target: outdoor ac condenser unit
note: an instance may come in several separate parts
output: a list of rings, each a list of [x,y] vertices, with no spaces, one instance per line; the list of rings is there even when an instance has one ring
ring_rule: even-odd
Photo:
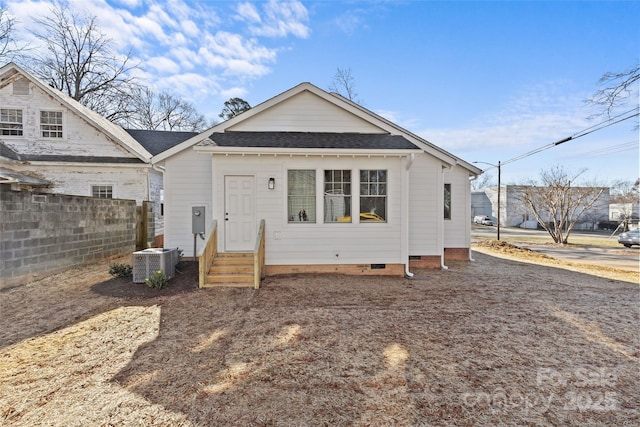
[[[133,253],[133,283],[144,283],[146,278],[151,277],[157,271],[162,271],[164,275],[170,278],[175,277],[175,267],[178,258],[177,249],[153,248],[142,250]]]

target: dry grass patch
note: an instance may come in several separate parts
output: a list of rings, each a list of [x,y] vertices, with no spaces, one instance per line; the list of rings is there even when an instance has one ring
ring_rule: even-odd
[[[65,293],[61,284],[53,294],[42,283],[3,292],[2,308],[11,308],[14,321],[43,309],[49,318],[20,335],[5,315],[0,322],[0,364],[0,418],[5,425],[319,425],[631,425],[640,423],[638,379],[638,286],[551,267],[514,262],[477,253],[477,263],[452,262],[448,271],[419,271],[419,280],[329,275],[297,275],[267,278],[261,289],[197,289],[171,282],[169,286],[182,286],[183,291],[149,296],[122,291],[123,283],[110,281],[82,283],[60,276],[50,284],[68,282],[74,292]]]
[[[636,272],[603,266],[584,263],[579,263],[556,259],[527,248],[524,248],[502,240],[486,240],[486,241],[473,242],[472,246],[475,251],[508,259],[517,261],[545,266],[551,266],[568,270],[615,280],[626,281],[632,283],[640,284],[640,275]]]

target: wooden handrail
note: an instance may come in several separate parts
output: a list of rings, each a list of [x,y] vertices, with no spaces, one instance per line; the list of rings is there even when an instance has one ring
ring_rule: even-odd
[[[215,219],[211,226],[211,231],[206,240],[203,248],[198,256],[199,270],[199,286],[200,288],[204,287],[207,273],[210,266],[217,253],[217,222]]]
[[[259,289],[261,280],[264,276],[265,252],[265,221],[263,218],[260,222],[256,244],[253,251],[254,257],[254,289]]]

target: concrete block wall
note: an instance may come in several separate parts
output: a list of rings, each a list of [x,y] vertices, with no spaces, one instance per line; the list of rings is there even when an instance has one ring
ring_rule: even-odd
[[[132,253],[135,249],[136,200],[102,199],[88,197],[18,191],[14,191],[7,185],[0,185],[0,288],[22,284],[33,278],[34,274],[42,275],[101,258]]]

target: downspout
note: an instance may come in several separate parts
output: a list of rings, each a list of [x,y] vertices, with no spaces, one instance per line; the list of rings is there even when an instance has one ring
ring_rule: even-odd
[[[469,261],[474,262],[475,262],[475,260],[472,255],[471,245],[471,241],[469,241],[469,250],[468,255]],[[479,175],[474,175],[469,179],[469,183],[471,186],[471,182],[472,182],[478,179]],[[466,205],[471,205],[471,200],[468,201],[470,202]],[[468,220],[471,220],[471,217],[468,217]],[[470,196],[471,195],[471,191],[469,191]]]
[[[444,261],[444,254],[445,250],[444,245],[444,217],[442,220],[442,226],[440,232],[440,236],[442,244],[441,247],[441,269],[448,270],[448,266],[445,265]],[[442,167],[442,181],[441,190],[444,191],[444,174],[451,171],[455,165],[451,165],[447,167]],[[444,201],[444,197],[441,197],[441,200]],[[441,214],[442,216],[442,211]]]
[[[411,278],[415,275],[409,271],[409,204],[409,171],[413,164],[415,156],[412,152],[409,156],[407,163],[405,167],[405,183],[404,190],[406,197],[406,208],[403,217],[403,222],[405,225],[403,231],[403,236],[405,247],[406,256],[405,269],[405,277]]]

